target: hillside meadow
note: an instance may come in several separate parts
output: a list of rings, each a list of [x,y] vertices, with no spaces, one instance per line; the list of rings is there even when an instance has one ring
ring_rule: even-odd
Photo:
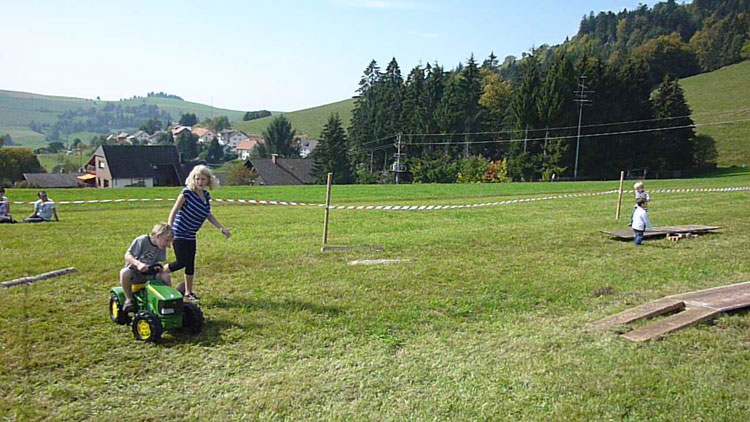
[[[632,344],[616,336],[623,328],[593,333],[587,325],[603,317],[666,295],[750,280],[750,191],[703,193],[654,193],[650,213],[655,225],[712,224],[724,227],[720,232],[674,243],[653,239],[640,248],[604,237],[598,230],[626,227],[631,198],[627,196],[620,221],[614,221],[616,195],[591,196],[498,206],[436,211],[378,211],[332,210],[328,244],[342,246],[381,245],[384,251],[321,252],[323,208],[312,206],[258,206],[214,203],[214,215],[234,233],[228,240],[209,224],[199,233],[196,283],[207,322],[203,334],[193,337],[165,335],[160,344],[136,343],[129,328],[110,323],[107,312],[108,290],[115,285],[129,241],[169,215],[170,202],[150,202],[59,205],[60,223],[0,225],[0,282],[74,265],[76,274],[0,291],[0,420],[416,420],[634,420],[645,421],[744,420],[750,411],[746,365],[750,357],[750,320],[746,311],[734,313],[645,344]],[[333,186],[332,201],[336,205],[420,204],[466,204],[569,193],[591,193],[616,189],[616,182],[473,185]],[[324,186],[298,187],[231,187],[218,189],[213,197],[324,202]],[[50,190],[54,200],[174,197],[180,188],[134,189],[115,190]],[[750,173],[734,170],[714,177],[688,180],[648,180],[647,189],[750,186]],[[349,266],[348,261],[387,258],[412,260],[395,265]],[[10,189],[6,194],[13,201],[31,201],[35,191]],[[31,212],[31,206],[14,204],[16,217]]]
[[[699,125],[706,125],[696,129],[696,133],[713,137],[716,141],[717,151],[719,155],[718,164],[722,166],[750,166],[750,100],[750,60],[719,69],[715,71],[682,79],[680,83],[684,90],[685,96],[692,111],[694,122]],[[732,121],[736,123],[712,125],[714,123]]]

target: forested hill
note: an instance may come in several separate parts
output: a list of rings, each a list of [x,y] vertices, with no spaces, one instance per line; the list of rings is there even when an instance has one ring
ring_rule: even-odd
[[[538,180],[556,176],[591,179],[612,177],[621,169],[648,169],[651,175],[678,176],[719,164],[744,162],[746,156],[716,146],[724,141],[694,130],[690,107],[678,80],[750,58],[750,0],[700,1],[680,6],[672,0],[649,7],[641,6],[634,11],[608,12],[583,17],[578,35],[558,45],[533,48],[520,59],[508,55],[502,62],[494,53],[482,60],[474,57],[449,70],[436,62],[417,66],[403,74],[395,58],[382,67],[374,59],[363,69],[348,133],[357,167],[380,171],[394,167],[394,139],[402,139],[401,157],[408,155],[408,168],[417,181],[449,181],[456,168],[471,167],[470,158],[480,156],[501,164],[502,172],[514,180]],[[745,120],[728,118],[750,107],[746,97],[738,102],[729,99],[733,109],[715,109],[711,125],[747,125]],[[576,136],[579,118],[583,125],[581,142]],[[723,74],[721,79],[742,75],[741,71]],[[732,154],[723,158],[716,152]]]
[[[710,71],[726,65],[739,62],[743,58],[750,58],[750,0],[696,0],[688,4],[678,4],[673,0],[655,4],[651,10],[644,4],[631,11],[591,13],[583,18],[577,36],[579,44],[593,43],[594,54],[607,57],[614,61],[623,60],[631,51],[644,58],[660,51],[664,56],[660,64],[673,74],[680,77],[704,71]]]

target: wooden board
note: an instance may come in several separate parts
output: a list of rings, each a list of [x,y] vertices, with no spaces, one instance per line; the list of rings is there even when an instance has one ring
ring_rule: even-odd
[[[659,300],[642,305],[619,313],[601,320],[593,324],[594,328],[606,328],[611,326],[628,324],[639,320],[681,310],[685,307],[684,302],[678,299],[663,298]]]
[[[750,282],[736,284],[718,287],[668,297],[683,301],[687,306],[704,307],[709,308],[725,312],[743,308],[750,307]]]
[[[687,308],[683,311],[662,319],[654,323],[623,334],[622,337],[635,342],[641,342],[665,335],[693,324],[713,318],[722,312],[714,309],[698,307]]]
[[[631,323],[635,321],[668,313],[683,310],[647,326],[642,327],[622,335],[622,337],[632,341],[640,342],[661,336],[696,323],[713,318],[724,312],[750,307],[750,282],[736,284],[669,296],[619,313],[596,322],[592,326],[599,329]]]
[[[644,238],[659,237],[663,237],[668,234],[685,233],[705,233],[711,231],[720,229],[720,226],[687,225],[682,226],[671,226],[655,227],[654,230],[649,230],[644,232]],[[634,233],[632,229],[624,229],[622,230],[602,230],[601,232],[615,238],[622,240],[634,240]]]

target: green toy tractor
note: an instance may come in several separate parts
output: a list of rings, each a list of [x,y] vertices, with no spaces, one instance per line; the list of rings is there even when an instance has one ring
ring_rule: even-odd
[[[159,280],[149,280],[145,283],[133,284],[133,302],[136,308],[132,317],[128,312],[123,311],[125,296],[121,286],[113,287],[110,291],[109,311],[111,320],[115,323],[121,325],[132,323],[132,330],[136,339],[141,341],[158,342],[164,332],[167,331],[191,335],[197,335],[202,331],[204,324],[204,317],[202,312],[196,304],[183,301],[183,296],[181,292]]]

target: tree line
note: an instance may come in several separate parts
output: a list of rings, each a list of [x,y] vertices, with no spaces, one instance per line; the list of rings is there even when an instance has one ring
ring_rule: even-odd
[[[622,169],[648,169],[652,174],[673,175],[714,164],[717,156],[713,139],[696,136],[684,94],[676,79],[713,68],[703,57],[716,57],[720,66],[741,59],[748,49],[747,0],[697,1],[690,5],[678,5],[673,1],[657,4],[651,9],[642,5],[635,11],[584,16],[578,36],[556,47],[540,46],[518,60],[510,55],[501,62],[493,53],[480,63],[473,56],[449,71],[438,63],[415,66],[404,78],[395,57],[382,71],[375,59],[367,65],[360,80],[351,122],[346,138],[346,156],[339,150],[339,160],[348,160],[350,179],[362,182],[389,181],[393,176],[395,145],[399,141],[408,172],[404,176],[415,181],[432,182],[524,180],[550,180],[554,177],[611,178]],[[734,28],[720,33],[721,40],[731,39],[732,48],[713,38],[700,45],[699,40],[716,30],[716,25]],[[577,125],[580,114],[582,123],[580,143]]]

